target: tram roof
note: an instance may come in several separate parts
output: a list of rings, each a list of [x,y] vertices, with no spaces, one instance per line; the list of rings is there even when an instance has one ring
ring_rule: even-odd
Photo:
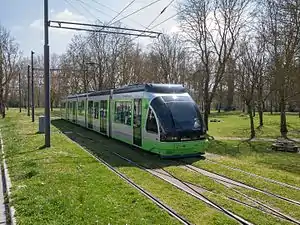
[[[161,93],[185,93],[186,91],[185,87],[183,85],[179,84],[161,84],[147,83],[145,84],[137,84],[129,85],[124,87],[118,88],[113,91],[114,94],[128,93],[133,92],[142,92]]]
[[[99,91],[96,91],[88,94],[88,96],[95,96],[106,95],[110,95],[110,90],[103,90]]]
[[[86,97],[87,95],[87,93],[83,93],[81,94],[69,95],[67,98],[67,99],[71,99],[81,97]]]
[[[187,92],[185,87],[183,85],[179,84],[163,84],[151,83],[147,83],[145,84],[133,84],[118,88],[114,89],[113,90],[113,94],[131,93],[134,92],[142,92],[161,93],[183,93]],[[84,93],[75,95],[71,95],[66,98],[70,99],[81,97],[92,96],[108,95],[110,94],[110,90],[103,90],[99,91],[93,91],[88,93]]]

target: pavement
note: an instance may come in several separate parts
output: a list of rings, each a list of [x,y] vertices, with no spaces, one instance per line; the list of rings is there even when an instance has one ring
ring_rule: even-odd
[[[3,185],[4,179],[2,176],[4,174],[0,173],[1,174],[0,189],[0,224],[7,224],[6,221],[6,213],[4,199]],[[1,164],[0,167],[0,168],[2,172]]]
[[[9,176],[5,160],[4,153],[4,146],[1,131],[0,129],[0,151],[2,155],[1,161],[0,164],[0,178],[1,176],[0,183],[0,225],[4,224],[7,225],[15,225],[16,221],[12,213],[14,213],[14,208],[9,206],[8,204],[5,204],[5,197],[3,196],[10,196],[10,189],[11,185]]]

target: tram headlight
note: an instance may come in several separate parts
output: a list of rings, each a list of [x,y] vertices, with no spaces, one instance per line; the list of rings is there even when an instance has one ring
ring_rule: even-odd
[[[161,134],[160,139],[162,141],[178,141],[178,137],[176,136],[168,136],[165,134]]]

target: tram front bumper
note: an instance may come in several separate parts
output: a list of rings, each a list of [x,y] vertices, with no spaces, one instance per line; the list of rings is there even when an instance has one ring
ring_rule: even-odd
[[[160,154],[163,158],[172,157],[180,157],[185,156],[183,157],[194,156],[198,156],[204,154],[206,149],[208,145],[208,140],[204,139],[206,140],[189,141],[181,142],[161,142],[160,145]]]

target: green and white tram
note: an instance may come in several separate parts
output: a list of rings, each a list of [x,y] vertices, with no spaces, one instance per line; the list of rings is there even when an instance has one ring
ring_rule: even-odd
[[[200,112],[196,104],[183,86],[175,84],[136,84],[110,90],[99,91],[69,96],[62,103],[62,118],[110,137],[151,152],[156,153],[164,157],[178,157],[203,154],[206,146],[208,142],[206,138],[206,132]]]

